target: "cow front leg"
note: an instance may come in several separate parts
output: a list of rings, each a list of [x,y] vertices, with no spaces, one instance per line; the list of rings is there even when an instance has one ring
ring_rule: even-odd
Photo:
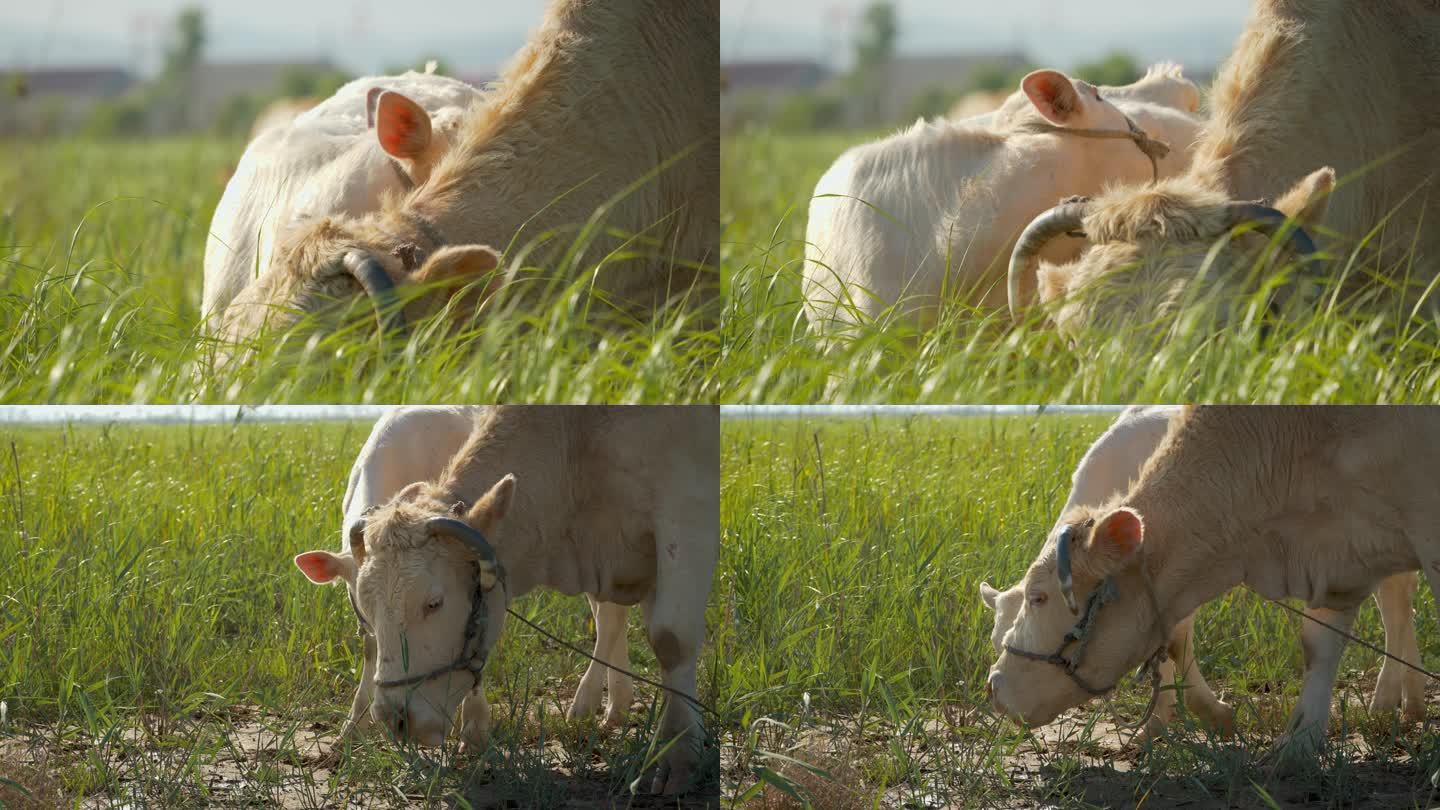
[[[1217,697],[1200,670],[1194,647],[1194,613],[1177,625],[1176,633],[1184,633],[1179,645],[1179,657],[1176,663],[1183,675],[1183,688],[1185,705],[1200,721],[1206,728],[1223,735],[1232,734],[1234,725],[1234,708]],[[1172,653],[1176,639],[1172,633]]]
[[[697,663],[705,639],[705,611],[718,554],[718,503],[712,502],[708,507],[687,504],[688,511],[680,514],[710,516],[709,520],[677,520],[661,522],[657,536],[657,572],[655,592],[642,605],[647,625],[647,636],[662,671],[662,683],[668,688],[654,742],[656,750],[663,749],[650,790],[675,795],[689,788],[702,755],[705,737],[698,707],[675,693],[697,698]],[[638,792],[643,774],[632,783],[632,791]]]

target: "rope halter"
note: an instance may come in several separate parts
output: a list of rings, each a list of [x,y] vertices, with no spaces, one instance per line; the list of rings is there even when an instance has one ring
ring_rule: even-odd
[[[1091,128],[1072,128],[1056,125],[1046,121],[1037,121],[1024,125],[1023,129],[1028,131],[1102,139],[1127,139],[1133,142],[1152,165],[1152,182],[1158,182],[1158,161],[1168,156],[1171,149],[1169,144],[1153,137],[1135,123],[1133,119],[1122,111],[1117,110],[1126,123],[1127,130]]]
[[[420,674],[377,682],[379,688],[390,688],[414,685],[458,671],[465,671],[471,674],[475,686],[479,686],[488,655],[485,651],[485,642],[488,619],[485,600],[486,573],[492,573],[500,586],[508,591],[506,571],[496,558],[493,549],[482,533],[460,520],[450,517],[432,517],[426,521],[426,527],[434,535],[446,535],[460,541],[479,556],[472,564],[474,579],[470,608],[456,658],[448,664]],[[352,592],[350,601],[363,632],[373,637],[374,632],[359,610]]]
[[[1098,686],[1078,673],[1095,623],[1102,608],[1118,599],[1120,594],[1113,577],[1106,576],[1089,595],[1076,623],[1065,635],[1056,649],[1048,654],[1022,649],[1010,644],[1003,645],[1004,650],[1016,656],[1057,666],[1082,690],[1095,697],[1107,695],[1119,685],[1119,681],[1104,687]],[[1148,672],[1151,683],[1151,694],[1148,705],[1139,720],[1130,724],[1116,724],[1121,729],[1130,730],[1142,727],[1153,715],[1161,688],[1159,664],[1167,659],[1166,644],[1169,636],[1166,632],[1152,654],[1142,663],[1138,672]],[[1076,612],[1071,586],[1070,547],[1075,538],[1074,527],[1065,526],[1057,539],[1057,574],[1063,595],[1072,613]],[[1146,586],[1158,624],[1161,615],[1154,591],[1147,581]],[[1075,644],[1073,653],[1067,656],[1066,649]]]

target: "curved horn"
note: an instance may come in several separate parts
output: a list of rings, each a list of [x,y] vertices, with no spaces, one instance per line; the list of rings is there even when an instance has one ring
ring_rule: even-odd
[[[1056,570],[1062,595],[1072,615],[1079,615],[1073,592],[1072,569],[1071,563],[1070,548],[1074,538],[1074,531],[1072,527],[1066,525],[1062,530],[1057,539],[1056,550]]]
[[[1054,237],[1079,229],[1089,206],[1089,202],[1065,202],[1053,207],[1034,218],[1021,233],[1012,252],[1008,273],[1008,302],[1012,319],[1018,320],[1021,307],[1020,297],[1021,277],[1032,270],[1036,256]]]
[[[362,515],[350,523],[347,529],[347,534],[352,552],[352,555],[357,547],[363,554],[364,542],[364,530],[368,519]]]
[[[463,521],[452,517],[434,517],[426,520],[426,529],[432,533],[446,535],[460,541],[479,555],[482,561],[493,566],[497,561],[494,550],[484,535]]]
[[[1256,230],[1269,236],[1273,236],[1287,220],[1288,216],[1277,209],[1256,202],[1231,202],[1226,205],[1227,213],[1227,226],[1232,227],[1245,223],[1253,222],[1257,224]],[[1287,241],[1295,250],[1298,256],[1305,257],[1317,251],[1312,236],[1296,221]]]
[[[361,250],[351,250],[343,256],[343,266],[358,282],[370,298],[376,310],[377,321],[383,333],[403,333],[407,326],[402,307],[397,305],[395,285],[377,258]]]

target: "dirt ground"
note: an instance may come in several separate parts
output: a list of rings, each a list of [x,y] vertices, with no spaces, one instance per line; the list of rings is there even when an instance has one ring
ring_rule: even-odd
[[[82,794],[81,808],[137,808],[176,803],[190,806],[308,808],[410,808],[459,806],[458,795],[476,810],[516,810],[536,804],[534,794],[517,794],[511,780],[499,779],[482,768],[463,781],[457,772],[453,780],[459,787],[438,800],[377,780],[332,781],[338,764],[333,745],[335,731],[320,723],[299,724],[252,709],[232,709],[229,724],[214,727],[221,738],[212,755],[196,755],[196,747],[165,741],[178,735],[153,728],[133,728],[98,739],[46,729],[0,735],[0,808],[52,807],[69,803]],[[719,808],[719,797],[687,796],[678,799],[613,792],[604,761],[597,752],[584,769],[553,766],[543,776],[544,806],[566,810],[601,807],[652,808]],[[178,784],[183,773],[187,786],[179,795],[156,792],[163,784]],[[569,757],[557,749],[550,762],[565,762]],[[84,785],[85,773],[100,784]]]

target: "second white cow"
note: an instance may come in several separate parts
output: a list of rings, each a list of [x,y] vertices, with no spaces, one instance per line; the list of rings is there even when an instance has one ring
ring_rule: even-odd
[[[1019,232],[1034,216],[1066,196],[1095,194],[1108,183],[1132,183],[1176,174],[1188,166],[1189,148],[1201,123],[1192,115],[1199,93],[1173,66],[1159,66],[1137,84],[1119,88],[1098,87],[1049,69],[1026,75],[1020,91],[995,112],[967,120],[922,120],[904,132],[847,150],[818,181],[810,205],[802,286],[811,325],[821,333],[837,333],[846,325],[877,317],[893,306],[922,325],[931,323],[941,302],[954,301],[996,308],[1005,306],[1004,265]],[[1155,162],[1128,137],[1095,137],[1084,132],[1129,133],[1131,122],[1170,149]],[[1048,247],[1057,256],[1076,256],[1085,243],[1074,238]]]

